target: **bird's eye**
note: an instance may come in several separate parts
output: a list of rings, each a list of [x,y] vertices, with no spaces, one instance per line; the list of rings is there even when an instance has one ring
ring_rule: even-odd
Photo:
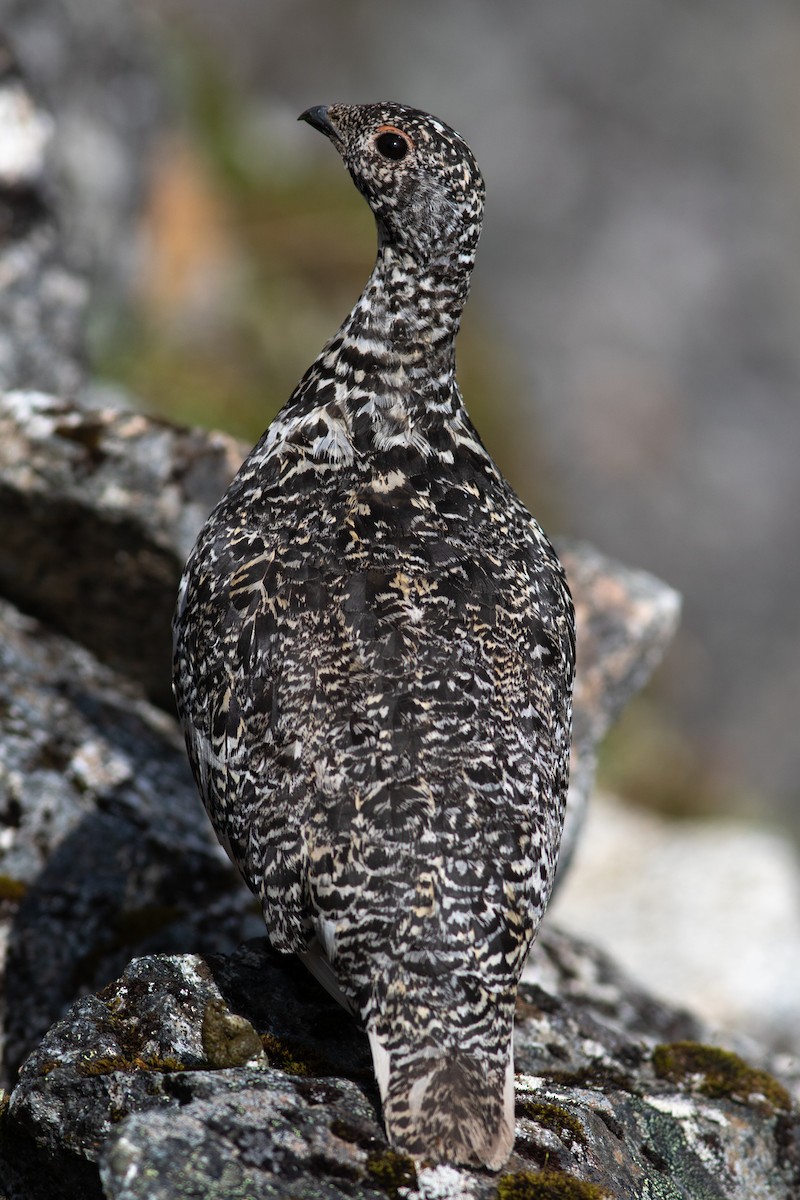
[[[386,131],[376,137],[374,144],[379,153],[385,158],[395,161],[399,161],[405,157],[409,149],[409,144],[406,138],[399,133]]]

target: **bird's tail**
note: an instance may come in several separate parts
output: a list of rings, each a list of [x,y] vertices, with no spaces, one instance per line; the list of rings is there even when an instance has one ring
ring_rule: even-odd
[[[496,1057],[484,1057],[474,1051],[431,1046],[409,1051],[387,1050],[373,1030],[369,1033],[376,1076],[380,1090],[387,1135],[392,1146],[421,1161],[459,1163],[499,1170],[511,1152],[514,1140],[514,1084],[512,1046],[510,1036],[505,1052]]]

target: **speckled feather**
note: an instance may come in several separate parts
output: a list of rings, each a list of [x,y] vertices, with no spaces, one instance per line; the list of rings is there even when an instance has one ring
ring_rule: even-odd
[[[517,983],[552,886],[565,807],[574,657],[574,620],[564,574],[546,537],[495,467],[469,420],[455,378],[454,342],[467,294],[483,213],[483,183],[472,153],[458,134],[431,116],[398,104],[311,108],[303,117],[331,138],[378,224],[378,259],[364,292],[251,454],[203,529],[186,567],[175,622],[175,693],[199,790],[218,835],[263,906],[269,938],[277,950],[302,952],[318,943],[369,1033],[390,1141],[418,1158],[502,1165],[513,1144],[512,1024]]]

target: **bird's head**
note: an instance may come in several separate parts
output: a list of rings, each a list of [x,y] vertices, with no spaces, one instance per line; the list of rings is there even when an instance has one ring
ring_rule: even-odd
[[[389,101],[360,105],[331,104],[309,108],[299,117],[326,135],[340,153],[356,185],[369,204],[377,221],[381,245],[392,245],[423,262],[440,257],[464,256],[464,264],[470,267],[481,229],[484,195],[483,180],[473,154],[461,136],[439,119],[413,108]]]

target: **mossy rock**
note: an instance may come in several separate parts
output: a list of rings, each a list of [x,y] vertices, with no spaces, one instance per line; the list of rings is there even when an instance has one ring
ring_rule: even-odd
[[[566,1144],[586,1145],[586,1133],[579,1119],[561,1105],[536,1100],[521,1096],[516,1103],[516,1115],[529,1120],[552,1132]]]
[[[25,882],[4,874],[0,874],[0,901],[4,900],[18,903],[24,898],[28,890],[28,886]]]
[[[241,1066],[262,1054],[263,1049],[261,1039],[251,1023],[245,1018],[231,1012],[220,999],[212,999],[206,1005],[202,1025],[201,1034],[204,1053],[210,1066],[215,1069],[220,1069]]]
[[[146,1058],[138,1057],[131,1059],[121,1055],[110,1055],[95,1058],[88,1057],[80,1061],[76,1067],[78,1074],[87,1077],[107,1075],[115,1073],[128,1073],[145,1072],[165,1074],[185,1070],[185,1065],[179,1060],[173,1057],[161,1057],[155,1056]]]
[[[539,1172],[526,1171],[502,1176],[498,1181],[497,1190],[498,1200],[610,1200],[609,1194],[598,1186],[581,1180],[565,1172],[546,1170]]]
[[[269,1033],[262,1033],[260,1038],[263,1049],[266,1053],[269,1065],[290,1075],[304,1077],[336,1075],[331,1065],[325,1057],[312,1049],[288,1043]]]
[[[745,1104],[787,1111],[792,1107],[790,1095],[784,1086],[766,1071],[752,1067],[733,1052],[691,1041],[657,1045],[652,1056],[653,1067],[657,1076],[712,1099],[731,1099]]]
[[[413,1158],[390,1148],[381,1153],[370,1155],[367,1161],[366,1168],[369,1182],[394,1200],[400,1196],[399,1189],[415,1189],[417,1185],[417,1175]]]

